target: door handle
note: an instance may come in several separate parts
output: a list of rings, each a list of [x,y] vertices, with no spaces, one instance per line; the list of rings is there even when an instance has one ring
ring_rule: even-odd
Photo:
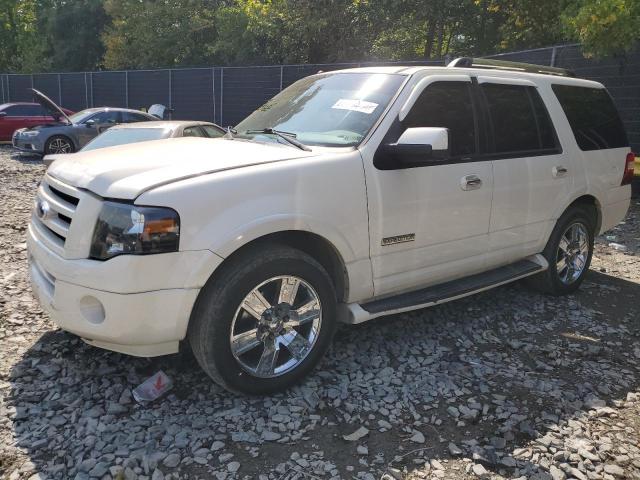
[[[562,166],[554,166],[552,170],[553,176],[556,178],[563,177],[568,173],[568,169],[566,167]]]
[[[482,186],[482,180],[476,175],[466,175],[461,180],[461,188],[466,191],[478,189]]]

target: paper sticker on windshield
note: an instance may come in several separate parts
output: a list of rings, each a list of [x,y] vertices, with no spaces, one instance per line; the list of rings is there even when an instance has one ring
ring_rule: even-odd
[[[355,99],[339,99],[331,108],[338,109],[357,111],[362,113],[371,114],[375,110],[378,105],[379,104],[371,102]]]

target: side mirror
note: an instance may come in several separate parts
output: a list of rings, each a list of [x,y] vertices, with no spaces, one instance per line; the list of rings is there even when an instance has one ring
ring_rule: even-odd
[[[418,127],[416,128],[409,128],[405,130],[396,143],[388,144],[383,145],[385,152],[397,162],[406,167],[420,166],[425,163],[449,157],[449,134],[448,129],[437,127]]]
[[[0,119],[6,116],[7,116],[7,112],[5,111],[0,111]]]
[[[94,127],[95,125],[95,120],[91,119],[90,119],[85,122],[85,127],[90,128]]]

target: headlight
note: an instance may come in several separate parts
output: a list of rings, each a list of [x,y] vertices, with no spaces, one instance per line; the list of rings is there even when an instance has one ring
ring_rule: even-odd
[[[38,131],[24,131],[20,133],[21,136],[26,137],[34,137],[40,134],[39,133]]]
[[[104,202],[93,233],[90,255],[93,259],[105,260],[121,254],[149,254],[173,252],[178,251],[179,239],[179,216],[173,209],[161,207],[144,207],[122,203],[110,202]]]

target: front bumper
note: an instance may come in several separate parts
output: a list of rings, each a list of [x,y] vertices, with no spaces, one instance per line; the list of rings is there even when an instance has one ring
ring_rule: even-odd
[[[66,259],[51,251],[40,239],[34,227],[30,224],[27,237],[32,289],[40,303],[59,327],[79,336],[88,343],[103,348],[136,356],[155,356],[178,352],[179,341],[185,337],[190,314],[200,289],[215,269],[223,260],[208,250],[144,256],[124,255],[104,262],[85,259]]]
[[[22,137],[15,134],[12,139],[12,146],[19,151],[40,154],[44,153],[44,148],[43,143],[38,136],[32,137]]]

